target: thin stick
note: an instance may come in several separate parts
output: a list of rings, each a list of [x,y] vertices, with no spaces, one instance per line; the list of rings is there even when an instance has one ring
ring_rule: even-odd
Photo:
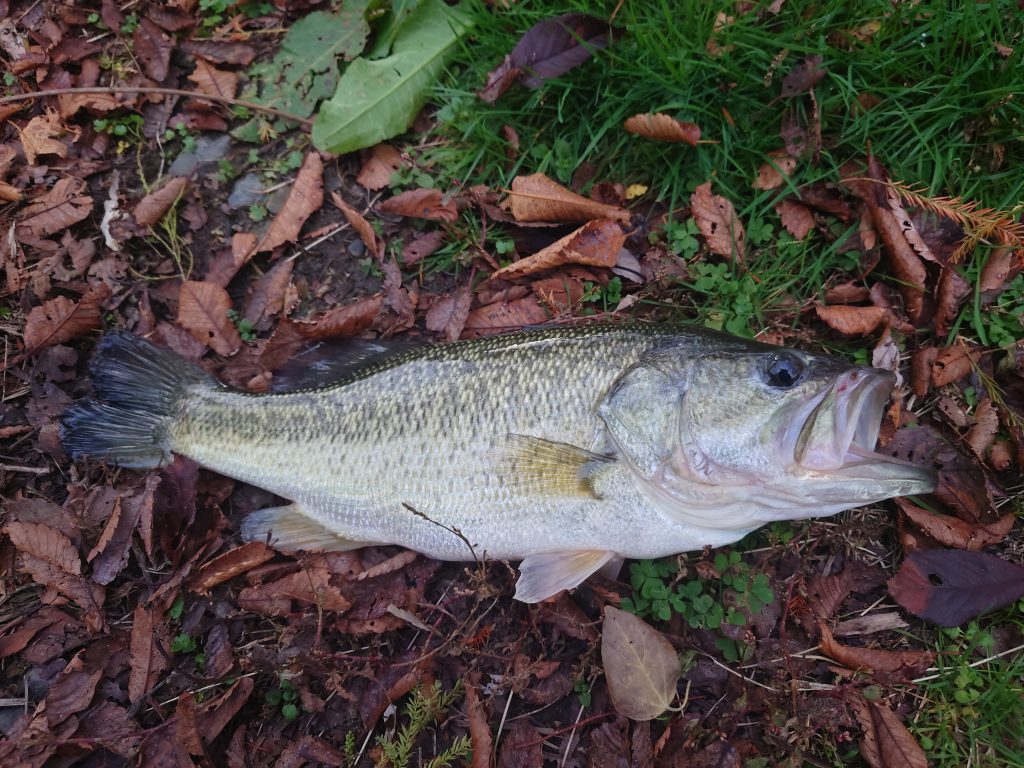
[[[310,129],[313,124],[312,120],[287,113],[273,108],[247,101],[218,95],[206,94],[180,89],[157,87],[103,86],[66,88],[37,91],[0,98],[0,105],[33,99],[37,97],[82,94],[118,95],[141,94],[151,94],[177,96],[242,107],[255,111],[263,112],[301,125],[306,129]]]
[[[53,469],[49,468],[32,467],[4,464],[0,464],[0,471],[5,471],[27,473],[41,475],[50,473]]]

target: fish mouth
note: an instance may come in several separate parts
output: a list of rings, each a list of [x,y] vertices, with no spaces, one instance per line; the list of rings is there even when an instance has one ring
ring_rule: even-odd
[[[843,373],[826,389],[803,406],[790,427],[793,460],[804,470],[837,478],[902,482],[913,492],[928,492],[934,489],[935,477],[932,469],[877,452],[876,446],[885,409],[896,380],[891,372],[873,368],[859,367]]]

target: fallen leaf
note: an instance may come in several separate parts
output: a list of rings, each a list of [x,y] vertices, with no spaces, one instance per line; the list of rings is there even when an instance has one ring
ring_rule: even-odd
[[[797,240],[803,240],[815,225],[814,215],[811,209],[802,203],[790,198],[785,198],[775,205],[775,211],[779,214],[782,224],[791,235]]]
[[[384,306],[392,311],[397,317],[387,330],[389,335],[411,328],[415,322],[415,311],[416,297],[402,285],[402,278],[400,270],[393,256],[390,260],[383,261],[381,265],[384,275]]]
[[[548,322],[551,318],[533,294],[509,301],[492,303],[472,310],[467,317],[463,334],[464,338],[475,338],[501,332],[520,329],[524,327]]]
[[[467,677],[467,683],[465,688],[466,698],[466,714],[468,722],[472,746],[471,768],[491,768],[492,762],[493,740],[485,709],[481,701],[479,691],[480,671],[471,671]]]
[[[680,121],[664,113],[645,113],[635,115],[625,120],[623,127],[626,132],[657,141],[684,143],[696,146],[700,140],[701,134],[699,126],[693,123]]]
[[[873,306],[867,307],[840,305],[832,306],[816,305],[815,310],[819,318],[830,327],[847,336],[860,336],[873,334],[885,320],[888,314],[888,309]]]
[[[190,589],[203,595],[217,585],[244,573],[274,557],[276,553],[261,542],[253,541],[234,548],[205,563],[194,575],[190,581]]]
[[[167,76],[173,44],[172,40],[148,17],[143,17],[136,28],[133,35],[133,51],[141,62],[146,75],[157,83],[161,83]]]
[[[681,672],[681,665],[674,648],[665,636],[638,617],[609,605],[604,608],[601,654],[611,702],[617,712],[634,720],[649,720],[659,716],[668,709],[676,695],[676,688]]]
[[[256,58],[257,50],[254,46],[239,41],[202,38],[188,38],[179,42],[178,47],[188,53],[215,63],[246,67]],[[113,26],[112,29],[116,29],[120,26]]]
[[[142,198],[136,206],[133,212],[133,216],[138,226],[149,227],[155,225],[187,191],[189,187],[189,181],[187,177],[172,177],[161,187]]]
[[[1008,247],[996,247],[988,250],[979,280],[979,287],[984,303],[988,304],[995,300],[1005,289],[1010,281],[1021,269],[1016,249]]]
[[[558,77],[589,59],[595,51],[606,47],[612,42],[614,30],[607,21],[579,13],[570,13],[544,20],[527,31],[517,43],[510,55],[511,66],[522,71],[519,80],[527,87],[533,89],[539,88],[545,80]]]
[[[64,159],[67,155],[67,144],[54,138],[68,131],[61,123],[59,115],[53,109],[47,109],[43,115],[39,115],[31,119],[24,129],[17,128],[28,165],[35,166],[39,155],[54,154]]]
[[[513,65],[511,55],[506,55],[498,66],[488,74],[484,86],[477,93],[480,99],[486,103],[493,104],[504,94],[521,73],[521,70]]]
[[[433,230],[416,238],[404,246],[401,253],[402,263],[406,266],[411,266],[417,263],[427,256],[435,252],[444,243],[445,233],[440,230]]]
[[[21,240],[41,238],[62,230],[86,218],[92,213],[93,199],[85,193],[85,181],[66,176],[58,179],[50,190],[30,203],[19,211],[16,218],[16,237]]]
[[[745,249],[746,237],[744,227],[735,212],[733,204],[723,197],[712,194],[710,181],[697,187],[691,198],[691,209],[693,217],[706,240],[709,250],[714,253],[742,263],[745,259]]]
[[[256,251],[258,240],[254,234],[245,232],[237,232],[232,237],[230,249],[221,251],[212,259],[206,274],[205,281],[226,288],[232,279]]]
[[[981,350],[962,341],[938,352],[932,366],[932,384],[938,388],[957,381],[970,373],[973,365],[980,359]]]
[[[105,590],[103,586],[87,581],[75,573],[66,571],[44,559],[23,551],[20,556],[19,570],[29,573],[35,582],[46,587],[52,588],[77,604],[84,613],[84,618],[87,628],[95,634],[103,630],[105,623],[102,611],[102,607],[105,600]]]
[[[540,271],[569,264],[578,264],[611,268],[616,264],[619,252],[625,243],[626,235],[618,224],[608,218],[591,221],[542,250],[497,271],[491,276],[492,280],[502,279],[510,280],[530,275]]]
[[[596,219],[611,219],[622,224],[630,224],[630,213],[621,208],[600,203],[578,195],[540,173],[525,176],[518,176],[513,180],[506,205],[517,221],[525,223],[540,222],[578,222]]]
[[[975,422],[965,437],[965,441],[978,458],[983,459],[986,451],[994,439],[999,429],[999,415],[990,398],[984,397],[979,401],[975,411]]]
[[[458,219],[458,210],[453,199],[446,200],[439,189],[412,189],[401,193],[382,202],[378,206],[380,211],[411,217],[442,221],[451,223]]]
[[[70,661],[50,687],[45,696],[46,715],[47,723],[52,730],[68,718],[86,709],[91,702],[104,669],[86,670],[83,660],[83,654],[79,653]]]
[[[940,337],[946,336],[959,314],[960,308],[966,298],[972,294],[973,288],[969,282],[964,278],[952,267],[944,267],[940,276],[938,286],[934,323],[936,335]]]
[[[86,559],[92,564],[92,580],[103,585],[110,584],[127,564],[132,535],[141,519],[146,515],[151,515],[154,502],[154,493],[159,482],[159,476],[150,475],[140,493],[133,495],[121,495],[115,498],[114,508],[106,523],[100,538]]]
[[[161,617],[156,614],[157,608],[142,603],[134,609],[129,646],[129,663],[128,696],[131,703],[136,706],[156,684],[160,674],[167,667],[167,660],[156,645],[162,640],[161,635],[167,634],[165,629],[161,627]]]
[[[387,186],[394,172],[400,169],[402,165],[402,159],[401,154],[397,148],[390,144],[382,142],[365,151],[363,155],[363,163],[355,181],[369,191],[377,191]]]
[[[850,670],[866,672],[880,682],[887,684],[894,681],[905,681],[917,676],[933,663],[936,655],[934,651],[894,651],[842,645],[836,641],[825,624],[820,621],[819,628],[821,636],[819,643],[820,651]]]
[[[21,190],[3,181],[0,181],[0,200],[7,202],[17,202],[21,200],[22,196]]]
[[[297,240],[301,229],[306,220],[323,205],[323,163],[318,151],[309,151],[305,158],[285,203],[273,220],[256,248],[257,252],[270,251],[287,242],[293,242]]]
[[[195,57],[196,68],[189,76],[189,80],[195,83],[199,91],[204,94],[229,98],[234,98],[238,88],[238,77],[237,73],[225,70],[219,70],[206,60],[200,57]]]
[[[348,222],[360,237],[370,253],[377,259],[383,258],[383,243],[378,240],[376,233],[372,226],[360,213],[351,206],[336,192],[331,192],[331,201],[343,214]]]
[[[67,573],[77,575],[81,575],[81,560],[78,552],[69,538],[56,529],[41,523],[10,522],[3,529],[16,549],[24,553],[30,554]]]
[[[435,302],[426,315],[425,323],[428,330],[442,334],[446,341],[455,341],[461,336],[472,302],[472,295],[468,287],[464,286]]]
[[[536,729],[523,719],[516,719],[511,722],[501,741],[501,747],[498,758],[497,768],[542,768],[543,764],[542,740]]]
[[[869,701],[858,695],[851,700],[851,706],[864,734],[860,742],[860,754],[871,768],[927,768],[928,762],[926,754],[896,714],[884,703]]]
[[[921,347],[914,352],[911,358],[910,381],[912,391],[919,397],[926,396],[930,388],[933,365],[940,351],[934,347]]]
[[[903,498],[896,498],[897,503],[903,514],[919,528],[938,543],[950,547],[975,552],[1002,541],[1013,528],[1016,518],[1013,513],[1007,513],[993,523],[986,525],[969,522],[953,516],[936,514],[920,508]]]
[[[767,161],[760,166],[757,176],[752,185],[756,189],[766,191],[775,189],[782,186],[795,169],[797,164],[796,158],[791,156],[783,149],[769,153]]]
[[[35,351],[67,341],[100,328],[102,323],[102,304],[110,297],[110,290],[105,283],[100,283],[97,287],[90,289],[78,302],[59,296],[30,311],[24,328],[24,340],[28,351]]]
[[[288,292],[295,263],[295,259],[282,259],[250,285],[242,315],[243,319],[254,326],[264,319],[271,319],[291,308],[288,303]]]
[[[226,290],[218,285],[208,282],[186,281],[182,283],[179,296],[178,323],[189,332],[199,342],[214,349],[217,353],[227,357],[237,351],[241,345],[241,340],[238,330],[227,315],[231,307],[231,300]]]
[[[205,743],[209,744],[217,737],[242,708],[255,689],[255,684],[251,677],[241,677],[221,696],[208,698],[197,710],[197,727],[200,735]]]
[[[811,90],[827,74],[827,70],[822,65],[822,57],[817,54],[806,56],[803,61],[795,66],[782,80],[781,95],[785,98],[793,97]]]
[[[912,552],[907,556],[896,575],[888,583],[889,592],[902,607],[919,617],[942,626],[958,626],[986,612],[1010,605],[1024,595],[1024,568],[985,553],[947,549],[943,550],[921,550]]]

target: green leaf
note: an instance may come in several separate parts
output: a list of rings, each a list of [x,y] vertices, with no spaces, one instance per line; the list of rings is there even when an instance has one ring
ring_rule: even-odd
[[[337,86],[339,78],[338,57],[349,61],[362,52],[370,31],[366,18],[367,0],[356,0],[344,3],[344,8],[336,13],[314,12],[292,25],[282,41],[280,49],[272,61],[254,65],[249,72],[252,84],[241,98],[300,117],[312,115],[318,103],[330,96]],[[256,143],[266,139],[261,134],[261,118],[255,118],[231,133],[237,138]]]
[[[471,22],[460,6],[448,7],[440,0],[424,0],[399,30],[390,56],[373,62],[360,57],[352,62],[342,77],[331,100],[323,104],[313,126],[313,143],[317,148],[340,154],[371,146],[405,131],[428,99],[430,92],[461,37],[468,32]]]

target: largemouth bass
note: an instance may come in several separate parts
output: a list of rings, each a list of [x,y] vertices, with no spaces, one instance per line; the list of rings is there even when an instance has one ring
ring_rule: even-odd
[[[75,459],[91,457],[134,468],[158,467],[179,453],[213,470],[271,491],[293,503],[252,513],[242,523],[243,539],[268,541],[281,550],[350,550],[370,544],[397,544],[444,560],[497,559],[522,560],[515,597],[531,603],[576,586],[597,570],[617,569],[624,558],[650,558],[730,543],[766,522],[826,515],[890,497],[930,492],[935,486],[934,471],[874,452],[881,419],[895,377],[886,371],[692,328],[618,324],[546,328],[383,355],[329,386],[280,394],[250,394],[226,388],[199,368],[137,336],[117,331],[103,337],[90,367],[95,398],[72,405],[61,421],[64,446]]]

